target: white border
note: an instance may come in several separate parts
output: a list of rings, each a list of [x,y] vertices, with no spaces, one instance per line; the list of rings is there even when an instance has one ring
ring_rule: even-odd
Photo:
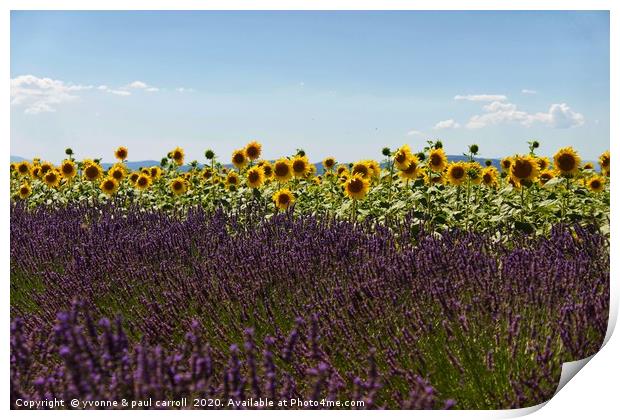
[[[569,0],[565,1],[549,0],[496,1],[486,0],[440,0],[430,1],[396,0],[371,1],[367,0],[235,0],[222,1],[210,0],[91,0],[87,1],[63,0],[52,2],[48,0],[5,0],[1,2],[0,41],[3,59],[0,74],[3,98],[0,107],[0,125],[6,156],[10,155],[9,81],[10,77],[10,10],[246,10],[494,10],[610,10],[611,20],[610,58],[611,116],[620,116],[618,75],[620,71],[618,48],[620,2],[608,0]],[[618,411],[617,389],[619,369],[620,342],[616,334],[592,360],[585,369],[577,374],[577,379],[570,381],[548,404],[533,414],[531,418],[582,418],[589,415],[595,418],[611,418],[610,414]],[[10,305],[9,230],[9,200],[1,207],[3,236],[1,262],[5,273],[4,292],[1,297],[5,315],[2,352],[3,368],[3,379],[0,383],[4,408],[9,409],[9,309]],[[502,418],[523,415],[533,410],[509,411],[408,412],[395,410],[387,412],[389,416],[425,418]],[[618,309],[618,283],[614,277],[617,258],[617,240],[614,234],[612,240],[611,279],[612,300],[610,325],[615,325]],[[82,418],[86,412],[11,412],[16,417],[23,418],[27,417]],[[184,411],[173,413],[178,416],[205,417],[241,417],[240,412],[199,412]],[[320,415],[330,417],[341,416],[372,417],[385,416],[380,412],[331,411]],[[169,416],[169,412],[125,412],[114,414],[123,417],[137,417],[161,418]],[[274,411],[250,412],[256,418],[283,418],[290,413]],[[610,138],[618,139],[618,118],[611,118]],[[612,182],[612,215],[617,207],[616,183]],[[294,414],[301,418],[315,417],[315,411],[299,411]],[[0,193],[6,199],[9,195],[8,182],[1,182]],[[0,166],[2,177],[8,179],[8,162]],[[613,156],[617,156],[618,148],[612,140],[611,151]],[[108,415],[102,411],[89,414],[95,417]],[[612,216],[612,227],[616,218]]]

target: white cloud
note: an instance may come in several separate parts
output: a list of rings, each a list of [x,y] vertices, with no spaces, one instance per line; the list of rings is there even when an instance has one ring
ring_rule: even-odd
[[[573,111],[566,103],[558,104],[552,104],[547,112],[540,112],[532,114],[518,109],[517,105],[510,103],[496,102],[483,106],[485,113],[471,117],[466,126],[469,129],[477,129],[492,125],[496,125],[504,123],[517,123],[522,125],[528,127],[536,123],[542,123],[554,128],[570,128],[584,125],[585,119],[583,115]]]
[[[522,89],[521,93],[526,94],[534,95],[538,93],[536,90],[528,89]]]
[[[159,91],[159,88],[154,86],[148,85],[147,83],[137,80],[136,80],[121,89],[125,90],[130,89],[143,90],[149,92],[155,92]]]
[[[179,87],[175,89],[177,92],[184,93],[194,92],[195,90],[192,88]]]
[[[507,96],[499,94],[471,94],[469,95],[458,95],[454,96],[454,100],[465,100],[470,101],[483,102],[502,101],[507,100]]]
[[[424,134],[423,132],[416,130],[411,130],[407,132],[408,137],[409,136],[414,136],[418,135],[423,136]]]
[[[24,112],[30,114],[37,114],[43,112],[56,112],[56,105],[77,100],[76,92],[93,89],[93,86],[78,85],[48,78],[41,78],[31,75],[22,75],[10,80],[11,95],[11,106],[20,106],[24,107]]]
[[[145,89],[149,86],[147,84],[141,81],[134,81],[128,85],[129,88],[138,89]]]
[[[124,90],[107,89],[106,92],[109,93],[120,96],[130,96],[131,94],[131,92]]]
[[[438,122],[434,127],[434,129],[448,129],[459,128],[460,124],[454,120],[453,119],[449,119],[447,120],[443,120]]]

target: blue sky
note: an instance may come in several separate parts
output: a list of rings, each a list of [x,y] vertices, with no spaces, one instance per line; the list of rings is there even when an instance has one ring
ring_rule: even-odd
[[[100,157],[110,162],[115,146],[128,145],[131,160],[158,159],[178,145],[185,148],[189,159],[201,159],[205,149],[211,148],[226,161],[233,150],[256,138],[263,143],[265,158],[275,158],[303,148],[315,162],[330,154],[342,161],[380,157],[381,148],[409,143],[414,149],[423,146],[426,139],[441,138],[448,154],[461,154],[469,143],[478,143],[485,158],[525,152],[527,139],[540,139],[541,153],[550,154],[563,145],[574,145],[586,159],[593,159],[609,147],[609,14],[605,12],[213,12],[25,12],[11,13],[11,154],[30,158],[36,156],[59,162],[66,146],[71,146],[79,157]]]

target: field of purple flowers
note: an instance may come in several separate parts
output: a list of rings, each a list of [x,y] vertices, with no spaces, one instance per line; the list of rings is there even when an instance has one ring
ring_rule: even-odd
[[[562,362],[588,357],[599,349],[607,328],[609,295],[609,239],[593,228],[556,225],[548,236],[515,236],[505,241],[475,232],[451,231],[427,233],[412,229],[407,220],[386,225],[357,223],[307,215],[278,214],[266,219],[250,210],[241,216],[194,209],[183,215],[136,209],[122,209],[109,205],[27,209],[17,202],[11,205],[11,399],[171,399],[185,397],[227,402],[253,398],[319,400],[363,400],[366,408],[477,409],[525,407],[543,402],[555,393]]]

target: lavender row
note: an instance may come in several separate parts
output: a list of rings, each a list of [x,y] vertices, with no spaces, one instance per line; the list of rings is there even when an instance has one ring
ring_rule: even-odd
[[[242,400],[251,397],[351,400],[363,399],[367,408],[509,408],[536,404],[552,396],[559,378],[561,362],[590,356],[599,349],[607,327],[609,292],[609,256],[607,239],[591,228],[556,226],[548,237],[528,238],[516,236],[507,242],[472,232],[417,233],[407,222],[381,227],[310,216],[275,215],[269,219],[193,210],[181,217],[158,212],[128,211],[109,206],[27,210],[15,204],[11,209],[11,311],[12,315],[11,386],[13,395],[95,398],[170,398],[181,395]]]

